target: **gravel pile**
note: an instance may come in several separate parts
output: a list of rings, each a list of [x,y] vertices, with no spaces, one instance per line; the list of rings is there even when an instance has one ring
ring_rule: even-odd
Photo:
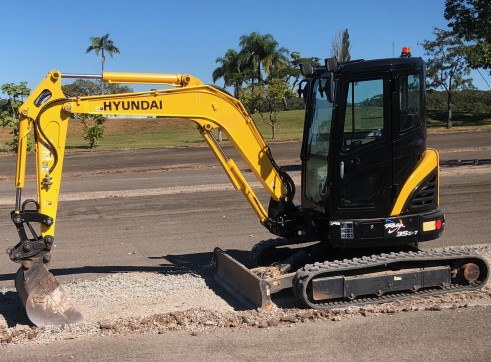
[[[386,304],[344,308],[322,311],[296,308],[293,299],[287,296],[276,302],[282,307],[275,306],[271,312],[258,312],[254,310],[240,310],[238,305],[231,305],[227,294],[217,285],[212,276],[214,266],[208,265],[195,270],[182,270],[170,273],[126,273],[112,274],[96,280],[75,282],[63,285],[66,293],[85,317],[87,323],[75,325],[39,327],[31,326],[25,316],[16,292],[11,289],[0,290],[0,339],[2,343],[19,344],[48,343],[52,341],[98,336],[151,333],[169,333],[175,330],[184,330],[193,335],[209,332],[219,328],[261,328],[284,327],[294,324],[322,320],[335,322],[345,318],[364,317],[414,311],[436,311],[461,308],[491,306],[491,282],[479,291],[458,293],[427,297],[415,297]],[[455,249],[468,250],[482,255],[491,262],[491,246],[484,245]]]

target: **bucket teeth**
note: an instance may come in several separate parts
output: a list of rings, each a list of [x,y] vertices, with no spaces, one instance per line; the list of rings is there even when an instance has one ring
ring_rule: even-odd
[[[32,259],[27,270],[22,267],[16,272],[15,284],[18,294],[25,308],[27,316],[33,324],[38,326],[71,324],[84,322],[84,318],[77,308],[69,301],[64,290],[54,275],[49,270],[41,258]]]

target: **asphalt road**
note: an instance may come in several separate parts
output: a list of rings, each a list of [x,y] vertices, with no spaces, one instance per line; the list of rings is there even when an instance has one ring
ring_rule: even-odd
[[[313,361],[440,361],[451,362],[474,361],[489,361],[491,350],[488,342],[491,335],[488,327],[491,322],[491,309],[470,308],[435,312],[415,312],[375,317],[363,317],[348,319],[337,322],[309,322],[282,328],[235,330],[224,330],[194,335],[180,331],[154,335],[150,334],[100,338],[90,338],[55,342],[48,345],[8,346],[4,351],[8,361],[105,361],[225,361]]]
[[[219,167],[209,166],[216,163],[208,150],[199,148],[164,150],[132,150],[117,152],[84,152],[67,154],[62,192],[66,199],[60,204],[52,269],[61,280],[85,279],[108,273],[124,271],[159,271],[171,264],[206,263],[210,258],[214,245],[229,249],[234,257],[244,261],[251,246],[271,236],[260,224],[239,192],[229,189],[229,181]],[[447,360],[489,360],[491,349],[488,343],[491,333],[488,328],[491,316],[489,308],[471,308],[462,310],[431,313],[418,312],[377,319],[371,318],[348,320],[326,326],[322,322],[282,329],[220,332],[195,336],[172,333],[156,336],[133,336],[104,339],[65,341],[53,347],[36,347],[30,355],[28,350],[12,349],[8,360],[24,359],[43,360],[57,350],[56,360],[140,360],[180,360],[203,359],[229,360],[233,357],[242,360],[257,360],[266,358],[292,360],[376,360],[382,359]],[[464,172],[441,176],[441,203],[447,215],[446,231],[443,237],[427,246],[475,244],[489,244],[491,232],[491,171],[477,172],[471,167]],[[440,150],[442,160],[491,159],[491,132],[429,135],[429,145]],[[0,216],[0,241],[3,248],[17,243],[17,235],[9,216],[15,196],[11,178],[15,169],[14,157],[0,157]],[[296,143],[278,143],[271,146],[273,153],[280,164],[290,166],[294,174],[298,168],[300,144]],[[0,287],[13,287],[13,276],[18,267],[4,255],[0,260]],[[35,196],[31,185],[26,188],[25,195]],[[266,195],[259,195],[266,202]],[[247,179],[253,176],[246,172]]]
[[[75,174],[98,171],[122,171],[157,170],[196,165],[206,165],[217,164],[213,154],[205,147],[153,149],[113,151],[81,152],[68,152],[65,158],[64,171],[69,174]],[[441,160],[472,159],[491,159],[491,131],[486,132],[479,132],[429,133],[428,138],[428,147],[436,148],[440,153]],[[273,155],[278,161],[299,161],[301,145],[299,142],[281,142],[270,144]],[[15,157],[10,155],[0,157],[0,177],[12,177],[15,173]],[[225,152],[235,158],[236,154],[230,146],[224,146]],[[33,158],[29,158],[28,173],[34,174]]]

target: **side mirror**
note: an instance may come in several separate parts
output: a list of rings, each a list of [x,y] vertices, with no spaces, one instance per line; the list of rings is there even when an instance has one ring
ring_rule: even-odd
[[[300,66],[300,70],[303,76],[306,77],[311,76],[313,73],[313,68],[311,64],[307,63],[301,63]]]
[[[335,71],[338,67],[338,62],[335,56],[331,58],[328,58],[324,60],[326,69],[327,71],[331,72]]]

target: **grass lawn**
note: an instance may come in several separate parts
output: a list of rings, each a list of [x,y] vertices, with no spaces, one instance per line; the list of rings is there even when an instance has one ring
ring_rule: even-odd
[[[463,112],[453,111],[452,122],[454,128],[461,130],[471,130],[480,129],[484,128],[491,129],[491,114],[482,114],[476,115]],[[429,130],[437,128],[446,128],[447,122],[447,113],[440,111],[428,110],[427,113],[428,117],[427,124]]]
[[[103,139],[96,149],[105,150],[141,148],[176,147],[186,147],[200,145],[205,145],[194,123],[186,120],[150,118],[146,119],[108,119],[105,123],[106,131]],[[279,114],[276,126],[276,141],[302,140],[304,116],[302,110],[295,111],[286,111]],[[484,119],[473,117],[468,115],[454,114],[454,130],[491,129],[491,115],[487,115]],[[81,122],[74,120],[70,120],[67,142],[67,150],[88,149],[88,141],[83,139],[83,132]],[[440,114],[428,111],[428,131],[444,131],[446,126],[446,118]],[[258,114],[251,115],[267,143],[271,142],[272,132],[271,127],[263,121]],[[5,142],[11,139],[10,129],[0,128],[0,152],[6,152]],[[263,114],[267,118],[268,114]]]

